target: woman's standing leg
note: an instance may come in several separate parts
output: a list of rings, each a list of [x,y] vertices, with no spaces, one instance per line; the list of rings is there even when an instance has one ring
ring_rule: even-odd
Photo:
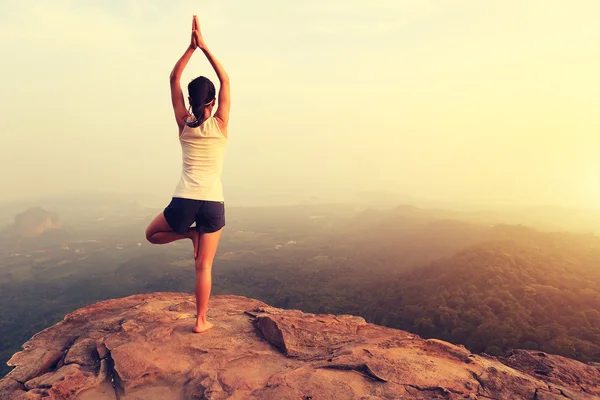
[[[221,230],[211,233],[200,233],[197,242],[197,256],[195,264],[196,274],[195,290],[197,314],[196,324],[193,330],[197,333],[205,331],[213,327],[212,323],[208,322],[207,315],[208,303],[212,285],[212,266],[222,232],[222,228]]]

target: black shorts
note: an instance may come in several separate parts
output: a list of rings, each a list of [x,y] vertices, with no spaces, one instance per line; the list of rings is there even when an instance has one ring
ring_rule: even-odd
[[[197,200],[175,197],[173,197],[170,203],[165,209],[163,213],[166,220],[173,231],[182,234],[186,232],[195,221],[195,230],[202,233],[210,233],[215,232],[221,229],[225,226],[225,219],[224,202]]]

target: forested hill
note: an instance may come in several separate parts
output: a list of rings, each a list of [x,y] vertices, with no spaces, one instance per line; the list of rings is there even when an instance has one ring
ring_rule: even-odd
[[[380,317],[378,322],[398,328],[412,330],[419,334],[463,344],[473,351],[497,354],[511,348],[537,349],[586,361],[600,361],[600,239],[594,236],[557,233],[542,233],[519,227],[496,227],[496,239],[467,248],[452,257],[412,271],[379,287],[378,305],[370,306],[373,310],[389,306],[389,312]]]

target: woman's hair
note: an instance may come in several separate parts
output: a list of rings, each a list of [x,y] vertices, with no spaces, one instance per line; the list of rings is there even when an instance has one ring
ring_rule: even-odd
[[[195,116],[195,121],[190,122],[186,122],[186,125],[193,127],[199,127],[204,121],[204,112],[207,105],[215,98],[216,92],[214,85],[209,79],[203,76],[199,76],[193,80],[188,85],[188,92],[190,100],[190,105],[191,113]]]

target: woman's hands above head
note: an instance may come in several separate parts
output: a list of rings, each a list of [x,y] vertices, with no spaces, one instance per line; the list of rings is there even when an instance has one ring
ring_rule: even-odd
[[[196,18],[194,15],[193,19],[192,28],[191,39],[189,47],[191,50],[195,50],[198,47],[197,44],[195,30],[196,32]]]
[[[195,14],[192,23],[192,30],[190,43],[184,54],[177,63],[172,71],[170,79],[171,85],[172,100],[179,129],[180,135],[188,115],[183,98],[183,93],[179,83],[182,72],[197,47],[201,49],[216,73],[221,85],[220,85],[218,97],[218,106],[215,115],[221,130],[227,137],[227,127],[229,118],[230,100],[230,86],[229,77],[217,59],[208,48],[202,35],[198,18]]]
[[[194,49],[199,48],[203,50],[207,48],[207,47],[201,32],[198,18],[196,15],[193,16],[192,33],[190,48]]]

